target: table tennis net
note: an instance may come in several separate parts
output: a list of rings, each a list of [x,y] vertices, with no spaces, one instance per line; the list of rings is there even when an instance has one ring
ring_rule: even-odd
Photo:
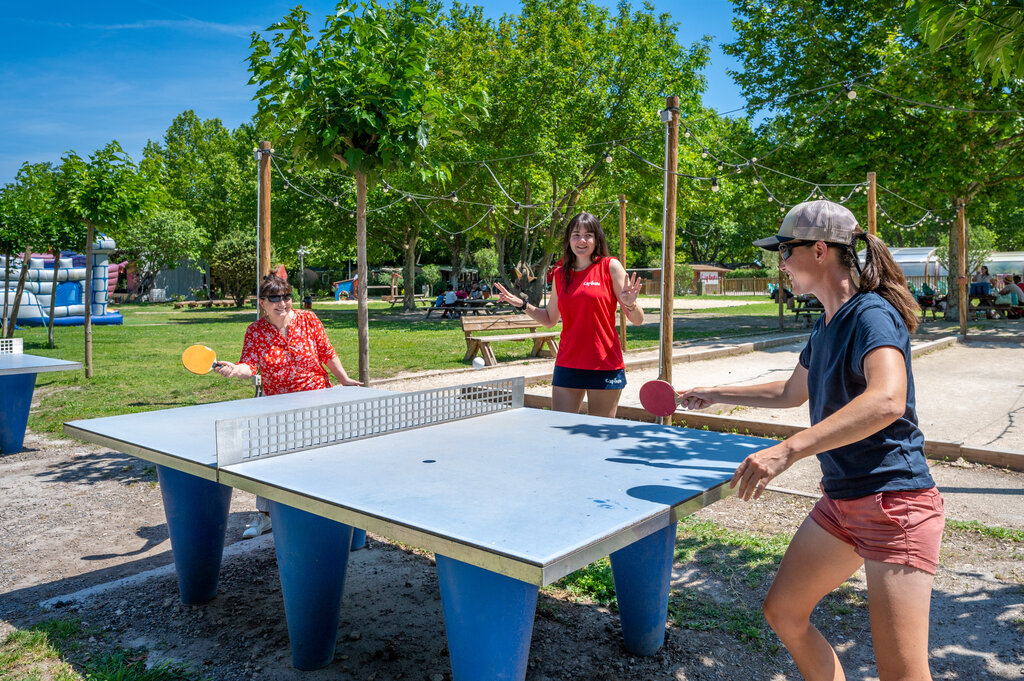
[[[4,338],[0,340],[0,354],[19,354],[23,353],[23,338]]]
[[[351,441],[480,416],[523,406],[525,381],[522,376],[371,398],[217,421],[216,434],[218,467]]]

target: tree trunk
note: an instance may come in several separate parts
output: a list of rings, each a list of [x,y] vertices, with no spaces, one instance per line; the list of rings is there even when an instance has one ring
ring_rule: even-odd
[[[957,220],[953,220],[950,227],[949,246],[949,256],[947,278],[947,307],[945,311],[945,317],[949,320],[959,319],[959,313],[961,304],[957,279],[957,274],[960,270],[960,241]]]
[[[415,274],[416,251],[419,235],[419,224],[413,224],[406,227],[404,242],[402,246],[403,252],[403,279],[405,283],[403,301],[403,309],[408,312],[417,310],[414,296],[416,295]]]
[[[10,279],[11,261],[13,254],[10,250],[5,253],[4,294],[4,303],[2,321],[2,332],[0,332],[0,337],[7,338],[8,320],[8,314],[9,304],[8,295]]]
[[[87,227],[86,248],[86,270],[84,302],[85,302],[84,319],[85,357],[85,377],[89,378],[93,377],[92,345],[91,306],[92,294],[92,272],[93,242],[95,234],[95,226],[88,220],[84,220]]]
[[[54,333],[54,318],[56,293],[58,284],[60,253],[59,249],[53,249],[54,261],[54,272],[52,280],[52,285],[50,305],[47,327],[48,329],[48,347],[52,349],[55,348]]]
[[[26,245],[23,257],[23,262],[17,286],[5,337],[12,338],[13,336],[20,306],[20,301],[24,291],[29,267],[31,251],[31,247]]]
[[[356,216],[357,222],[357,296],[358,370],[359,381],[365,385],[369,385],[369,349],[367,297],[368,287],[368,269],[366,259],[366,211],[367,181],[366,174],[356,169],[355,174],[357,194]]]

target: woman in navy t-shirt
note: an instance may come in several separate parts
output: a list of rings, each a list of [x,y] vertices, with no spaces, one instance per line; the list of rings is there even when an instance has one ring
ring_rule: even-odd
[[[867,580],[873,645],[880,679],[931,679],[928,663],[928,633],[930,596],[944,524],[943,501],[930,475],[923,451],[924,437],[917,425],[909,334],[917,327],[917,305],[884,242],[860,229],[852,212],[837,203],[821,200],[799,204],[788,213],[777,235],[754,242],[759,247],[780,252],[780,268],[790,276],[795,294],[813,293],[826,310],[818,320],[790,378],[762,385],[697,388],[681,392],[684,406],[701,409],[715,403],[787,408],[809,402],[811,427],[744,460],[731,480],[743,500],[758,499],[769,481],[806,456],[817,455],[822,469],[822,497],[795,534],[763,606],[766,619],[784,643],[805,679],[845,679],[835,651],[809,620],[817,603],[864,565]],[[856,253],[859,240],[867,244],[863,269]]]

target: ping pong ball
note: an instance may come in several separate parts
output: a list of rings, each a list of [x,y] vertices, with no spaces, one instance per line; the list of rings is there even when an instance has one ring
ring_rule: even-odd
[[[485,365],[484,359],[481,357],[475,357],[472,362],[474,369],[482,369]]]

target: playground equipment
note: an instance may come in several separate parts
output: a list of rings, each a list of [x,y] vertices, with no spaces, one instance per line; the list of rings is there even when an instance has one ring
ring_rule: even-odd
[[[51,297],[55,295],[54,326],[83,325],[85,309],[84,295],[86,275],[92,277],[92,294],[91,323],[100,325],[121,324],[124,320],[119,312],[108,310],[109,295],[113,292],[120,271],[127,263],[109,263],[109,254],[115,250],[115,240],[101,236],[94,244],[92,267],[86,267],[85,256],[70,253],[62,255],[57,263],[57,291],[53,292],[54,260],[52,255],[34,254],[30,257],[25,287],[21,297],[16,324],[34,326],[46,325],[49,320]],[[0,310],[7,303],[8,314],[12,313],[17,284],[23,262],[22,256],[11,262],[11,276],[8,289],[0,292]],[[5,259],[0,255],[0,269],[6,266]]]

